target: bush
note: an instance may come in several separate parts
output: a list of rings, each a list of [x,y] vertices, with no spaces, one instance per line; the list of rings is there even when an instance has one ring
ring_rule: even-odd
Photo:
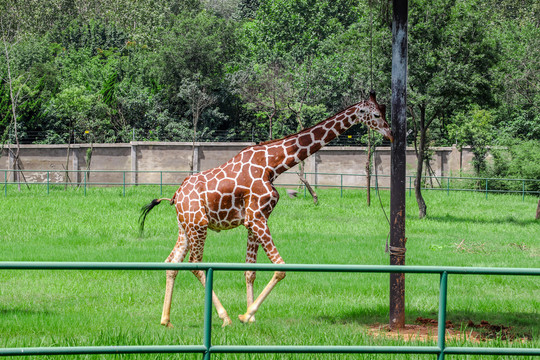
[[[494,159],[493,165],[487,171],[489,177],[521,179],[531,179],[540,180],[540,147],[540,141],[534,140],[513,144],[503,149],[496,149],[492,150]],[[522,182],[496,182],[491,184],[501,190],[522,190]],[[525,191],[540,191],[540,181],[533,182],[525,182]]]

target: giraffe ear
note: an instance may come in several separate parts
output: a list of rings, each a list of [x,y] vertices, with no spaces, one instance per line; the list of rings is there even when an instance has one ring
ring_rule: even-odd
[[[370,91],[370,95],[369,99],[373,102],[376,103],[376,95],[375,91],[371,90],[373,91]]]

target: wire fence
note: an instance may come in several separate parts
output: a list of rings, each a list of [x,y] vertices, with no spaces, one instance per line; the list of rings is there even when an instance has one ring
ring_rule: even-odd
[[[201,133],[200,131],[197,135],[196,142],[249,142],[256,143],[270,140],[265,133],[264,136],[251,131],[241,133],[224,130],[213,130]],[[363,130],[350,130],[345,134],[340,134],[326,146],[366,146],[368,141],[364,138],[364,134]],[[120,138],[117,140],[121,142],[138,141],[166,141],[189,142],[193,141],[191,134],[181,137],[177,137],[173,139],[166,137],[160,137],[150,132],[142,134],[139,130],[135,136],[135,132],[127,138]],[[51,133],[47,131],[26,131],[19,135],[19,144],[46,144],[55,143],[51,137]],[[88,139],[81,135],[75,143],[87,143]],[[390,141],[383,138],[381,146],[390,146]],[[10,134],[9,140],[12,144],[16,142],[13,134]],[[66,141],[61,138],[56,141]]]
[[[46,193],[63,189],[74,188],[81,189],[86,196],[87,189],[94,187],[121,187],[124,197],[128,188],[136,186],[159,186],[162,195],[164,186],[177,186],[193,172],[187,171],[140,171],[118,170],[6,170],[0,170],[0,177],[3,183],[4,197],[13,189],[31,188],[38,186],[46,189]],[[445,191],[448,195],[455,191],[482,192],[488,199],[488,194],[502,193],[511,194],[520,194],[523,200],[528,196],[540,196],[540,179],[532,179],[488,178],[474,177],[434,176],[424,176],[422,180],[421,189],[428,191]],[[306,172],[305,176],[314,188],[339,188],[342,197],[345,189],[366,189],[366,174],[359,174]],[[376,175],[371,175],[372,181],[371,187],[376,191],[389,189],[390,175]],[[306,186],[300,182],[280,182],[279,177],[275,184],[281,187],[298,187],[306,193]],[[406,189],[412,197],[416,177],[412,175],[406,175]]]
[[[96,346],[0,348],[0,356],[8,356],[98,354],[170,353],[200,353],[204,360],[209,360],[213,354],[240,353],[272,353],[276,354],[289,353],[310,353],[357,354],[362,353],[385,354],[429,354],[436,355],[438,360],[443,360],[447,354],[475,355],[540,356],[540,348],[535,348],[514,346],[505,348],[499,347],[448,347],[446,343],[446,333],[445,328],[447,312],[448,282],[449,275],[493,275],[536,276],[540,275],[540,269],[512,268],[448,267],[423,266],[343,265],[291,264],[277,264],[193,263],[121,263],[17,262],[0,262],[0,270],[166,270],[202,270],[206,272],[206,283],[204,304],[203,345],[184,345]],[[214,271],[246,271],[244,270],[259,271],[341,272],[368,273],[399,273],[440,274],[437,340],[437,346],[367,346],[361,345],[341,346],[319,345],[292,346],[288,345],[264,346],[242,345],[212,345],[212,303],[213,275]]]

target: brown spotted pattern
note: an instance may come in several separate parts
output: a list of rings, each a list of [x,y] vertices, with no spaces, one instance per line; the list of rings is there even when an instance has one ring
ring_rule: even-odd
[[[377,103],[373,94],[369,100],[358,103],[308,129],[281,139],[268,142],[246,148],[226,163],[216,168],[187,177],[175,194],[173,200],[177,213],[179,229],[178,240],[166,262],[182,262],[189,250],[190,254],[189,262],[198,262],[202,260],[207,230],[221,231],[243,225],[248,229],[246,263],[255,263],[260,245],[271,262],[277,264],[284,263],[273,241],[267,221],[279,198],[278,193],[272,184],[278,175],[289,169],[317,151],[333,139],[355,124],[361,122],[392,140],[391,131],[385,119],[385,108]],[[255,279],[255,272],[248,270],[245,274],[247,289],[247,312],[239,317],[243,322],[254,321],[254,314],[264,299],[276,284],[286,275],[282,272],[276,272],[270,283],[257,299],[253,301],[253,283]],[[167,287],[162,324],[170,325],[170,306],[176,271],[168,271],[167,276]],[[225,325],[231,324],[230,318],[214,293],[213,300],[217,310]],[[194,272],[204,286],[204,272]]]

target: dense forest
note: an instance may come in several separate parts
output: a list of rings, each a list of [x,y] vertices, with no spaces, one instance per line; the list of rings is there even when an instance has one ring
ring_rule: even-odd
[[[2,36],[0,63],[0,132],[3,143],[67,143],[128,142],[133,140],[188,141],[261,141],[280,137],[311,125],[367,96],[370,89],[376,90],[381,103],[390,103],[392,1],[385,0],[0,0],[0,24]],[[427,151],[423,157],[429,158],[429,146],[470,145],[475,149],[475,167],[478,173],[491,173],[540,179],[540,4],[537,0],[409,0],[409,59],[408,92],[409,143]],[[367,128],[359,126],[349,131],[356,145],[365,143]],[[495,153],[495,165],[487,169],[485,160],[487,146],[509,149]],[[522,157],[518,166],[509,160]]]

